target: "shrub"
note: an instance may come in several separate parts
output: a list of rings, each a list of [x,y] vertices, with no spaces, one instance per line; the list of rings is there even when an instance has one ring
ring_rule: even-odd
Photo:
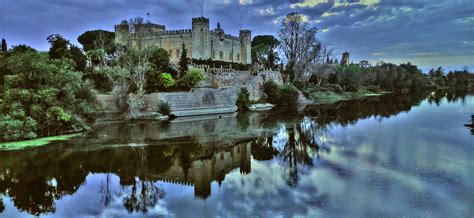
[[[159,106],[159,112],[164,115],[170,115],[171,109],[170,105],[167,102],[161,101],[158,106]]]
[[[264,93],[266,94],[268,102],[280,106],[291,106],[296,105],[299,95],[299,93],[297,89],[292,85],[284,85],[279,87],[274,81],[268,81],[264,83]]]
[[[250,100],[249,98],[250,94],[247,90],[246,88],[241,88],[241,90],[238,96],[238,98],[236,104],[239,110],[241,111],[245,111],[249,109],[250,104]]]
[[[179,86],[184,89],[188,90],[194,87],[201,81],[205,79],[204,73],[201,70],[197,69],[189,69],[184,75],[179,82]]]
[[[161,73],[160,76],[160,85],[164,90],[168,89],[176,85],[175,81],[171,75],[172,74],[166,73]]]
[[[278,86],[274,81],[270,80],[268,81],[266,81],[263,86],[263,90],[266,95],[268,102],[274,104],[277,102],[278,98]]]
[[[279,94],[277,105],[282,106],[294,106],[298,103],[297,102],[299,95],[298,90],[292,85],[284,85],[280,87],[278,92]]]

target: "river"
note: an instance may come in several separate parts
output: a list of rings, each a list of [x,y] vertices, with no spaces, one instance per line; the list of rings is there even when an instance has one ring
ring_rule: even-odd
[[[0,217],[24,217],[33,216],[56,217],[126,217],[130,216],[223,217],[274,216],[333,217],[474,217],[474,132],[464,126],[474,112],[474,95],[439,92],[423,94],[389,95],[327,105],[309,106],[303,109],[177,119],[170,122],[111,122],[99,124],[91,131],[69,141],[52,143],[45,146],[13,151],[0,151]]]

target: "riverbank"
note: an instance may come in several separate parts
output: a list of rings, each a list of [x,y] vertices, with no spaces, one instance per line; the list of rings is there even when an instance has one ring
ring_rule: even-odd
[[[328,104],[335,103],[339,101],[351,100],[364,98],[369,97],[379,96],[391,93],[391,92],[379,90],[380,91],[371,91],[367,89],[359,89],[358,92],[344,92],[340,93],[340,94],[333,91],[320,91],[310,92],[308,97],[312,100],[314,104]]]
[[[44,137],[28,140],[17,141],[0,143],[0,150],[18,150],[30,147],[36,147],[45,145],[53,142],[60,141],[64,141],[69,140],[75,137],[82,135],[81,133],[76,133],[74,134],[60,135],[58,136]]]

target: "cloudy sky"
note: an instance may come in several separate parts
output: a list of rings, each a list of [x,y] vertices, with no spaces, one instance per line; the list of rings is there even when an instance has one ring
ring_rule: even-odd
[[[372,60],[383,60],[397,63],[410,61],[424,68],[442,66],[448,69],[455,67],[460,68],[465,65],[474,66],[474,0],[204,0],[204,16],[211,18],[211,27],[214,27],[219,20],[226,33],[237,34],[241,26],[253,31],[253,35],[266,34],[276,34],[282,18],[290,12],[295,11],[304,15],[306,20],[320,29],[320,37],[334,48],[335,56],[340,59],[340,53],[347,49],[351,54],[351,60],[358,61],[363,59]],[[54,33],[59,33],[77,44],[76,37],[87,30],[100,29],[113,30],[113,26],[122,20],[136,16],[148,17],[150,21],[166,25],[168,29],[191,29],[191,18],[202,15],[202,0],[142,0],[138,1],[128,0],[0,0],[0,38],[6,38],[9,45],[27,44],[40,50],[47,50],[49,46],[46,41],[47,36]],[[151,16],[145,16],[149,11]]]

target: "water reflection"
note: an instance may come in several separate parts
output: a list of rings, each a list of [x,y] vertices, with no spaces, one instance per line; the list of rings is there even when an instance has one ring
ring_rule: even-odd
[[[205,202],[213,209],[210,216],[226,216],[218,207],[225,207],[231,214],[240,200],[256,207],[243,209],[246,215],[259,214],[264,216],[269,215],[268,210],[275,210],[286,215],[309,215],[313,208],[318,208],[322,214],[336,216],[361,211],[345,204],[345,200],[340,198],[338,188],[354,186],[354,190],[346,191],[349,196],[368,185],[374,188],[358,194],[375,197],[409,188],[418,187],[424,178],[434,178],[449,186],[440,186],[451,192],[452,184],[464,191],[473,189],[463,176],[458,175],[455,165],[463,161],[462,152],[455,153],[458,162],[453,163],[455,158],[444,160],[443,168],[432,163],[433,169],[426,168],[428,158],[440,151],[449,156],[455,152],[445,148],[444,144],[458,144],[458,149],[466,150],[465,141],[449,142],[460,138],[452,138],[445,133],[438,144],[431,145],[426,151],[425,142],[413,140],[408,143],[398,141],[407,135],[401,130],[389,132],[397,137],[369,134],[380,131],[371,128],[392,117],[403,120],[404,124],[419,132],[439,124],[439,119],[418,121],[414,118],[404,118],[408,112],[416,114],[427,104],[445,106],[457,103],[472,103],[464,93],[445,91],[428,94],[420,93],[399,96],[391,95],[355,101],[340,102],[332,105],[317,105],[308,107],[299,115],[281,111],[232,115],[198,120],[194,119],[183,119],[167,123],[115,123],[100,126],[86,136],[67,142],[55,143],[44,147],[27,149],[22,151],[0,151],[0,197],[0,212],[17,217],[21,211],[33,215],[70,215],[75,212],[88,216],[98,216],[112,207],[115,211],[111,215],[122,216],[130,213],[137,214],[167,215],[156,211],[172,210],[171,202],[180,202],[189,206]],[[369,212],[361,215],[397,215],[396,209],[387,214],[371,207]],[[433,206],[439,202],[414,202],[418,205]],[[410,143],[418,145],[410,150],[400,150]],[[472,196],[461,195],[461,202],[472,200]],[[424,158],[422,163],[414,163],[415,156]],[[399,172],[405,175],[405,180],[399,178]],[[177,215],[186,212],[174,210]],[[79,208],[70,212],[64,212],[72,208]],[[403,198],[414,197],[409,193]],[[416,189],[420,195],[427,194]],[[444,123],[443,128],[452,128]],[[270,206],[262,206],[272,201]],[[245,186],[251,187],[243,192]],[[452,175],[450,180],[445,174]]]

